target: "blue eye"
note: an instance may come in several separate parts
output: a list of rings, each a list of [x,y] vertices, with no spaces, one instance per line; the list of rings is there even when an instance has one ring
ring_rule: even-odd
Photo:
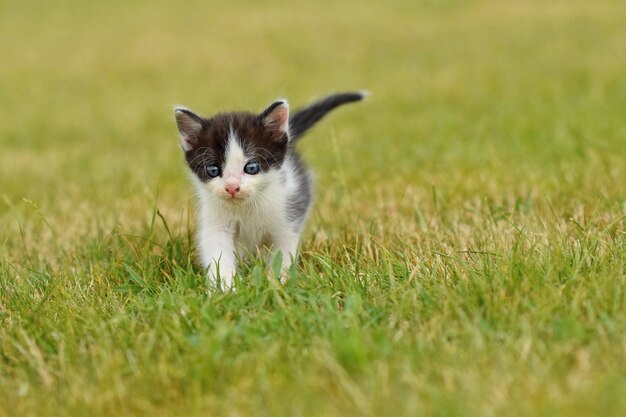
[[[260,165],[257,162],[251,161],[245,165],[244,170],[245,173],[251,175],[255,175],[259,173],[261,169]]]
[[[220,169],[218,166],[214,165],[208,165],[206,168],[206,172],[209,177],[214,178],[220,175]]]

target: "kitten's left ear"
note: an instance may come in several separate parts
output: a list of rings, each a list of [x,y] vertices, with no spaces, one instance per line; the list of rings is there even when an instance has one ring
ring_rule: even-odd
[[[279,140],[285,135],[289,136],[289,106],[287,100],[282,99],[276,101],[260,114],[259,117],[263,124],[272,134],[273,140]]]

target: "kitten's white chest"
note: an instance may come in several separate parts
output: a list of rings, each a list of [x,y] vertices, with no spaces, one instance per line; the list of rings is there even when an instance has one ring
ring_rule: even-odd
[[[264,246],[271,246],[271,236],[267,226],[256,221],[247,221],[237,220],[234,221],[233,234],[233,238],[237,252],[241,257],[255,256],[262,250]]]
[[[235,220],[237,224],[234,239],[237,245],[245,252],[249,254],[255,253],[260,249],[271,246],[282,228],[286,227],[285,220],[285,194],[278,189],[274,190],[273,188],[280,188],[276,186],[266,190],[264,203],[256,206],[253,210],[245,211]]]

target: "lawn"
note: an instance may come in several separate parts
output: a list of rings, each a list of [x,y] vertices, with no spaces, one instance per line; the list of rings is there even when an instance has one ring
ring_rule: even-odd
[[[278,2],[122,1],[2,2],[0,12],[0,417],[33,416],[606,416],[626,416],[626,2],[615,0],[496,1],[432,0]],[[301,257],[290,281],[283,288],[257,263],[241,268],[235,293],[210,293],[193,251],[195,204],[173,119],[172,106],[181,103],[203,114],[232,109],[261,110],[274,99],[286,96],[295,108],[327,93],[353,89],[371,90],[369,101],[341,108],[322,122],[298,145],[316,176],[316,202],[301,243]]]

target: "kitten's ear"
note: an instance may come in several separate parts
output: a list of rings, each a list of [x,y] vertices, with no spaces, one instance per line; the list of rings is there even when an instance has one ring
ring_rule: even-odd
[[[203,127],[203,122],[202,118],[186,108],[180,107],[175,107],[175,116],[179,132],[180,132],[181,144],[184,151],[189,151],[198,145],[198,139]]]
[[[260,114],[259,117],[266,129],[272,132],[272,137],[276,140],[280,140],[285,134],[289,136],[289,106],[287,101],[283,99],[276,101]]]

